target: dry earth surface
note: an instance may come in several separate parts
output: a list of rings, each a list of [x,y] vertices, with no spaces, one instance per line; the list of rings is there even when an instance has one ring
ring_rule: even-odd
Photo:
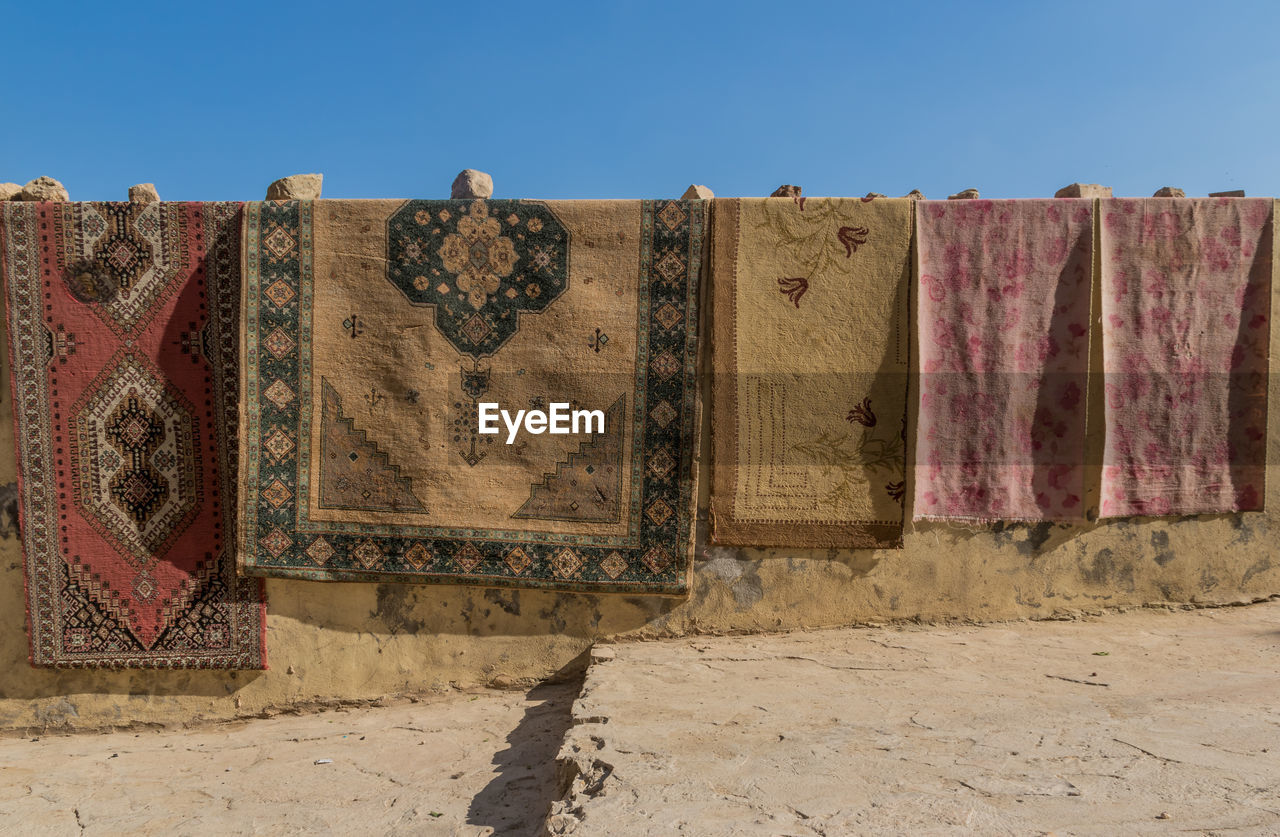
[[[1175,612],[1139,611],[1083,622],[1046,622],[972,628],[838,631],[617,645],[589,670],[562,755],[579,775],[551,821],[553,832],[579,835],[1096,834],[1280,834],[1280,602],[1249,607]]]
[[[539,686],[530,692],[459,693],[406,705],[260,719],[182,731],[64,735],[29,739],[0,739],[0,835],[216,835],[249,834],[437,835],[538,834],[555,789],[555,754],[562,741],[577,684]]]
[[[1142,610],[1083,622],[1042,622],[980,627],[888,628],[632,643],[598,647],[584,684],[543,685],[529,692],[458,693],[398,706],[283,716],[193,729],[0,739],[0,832],[19,834],[541,834],[549,805],[551,833],[580,835],[1097,834],[1280,834],[1280,601],[1251,607],[1171,612]]]

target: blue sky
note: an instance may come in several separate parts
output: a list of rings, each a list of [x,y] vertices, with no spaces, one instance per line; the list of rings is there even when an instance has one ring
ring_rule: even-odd
[[[988,197],[1044,197],[1073,180],[1111,185],[1118,195],[1146,196],[1163,185],[1182,186],[1190,195],[1243,187],[1250,195],[1280,195],[1280,3],[1099,2],[943,3],[696,2],[276,3],[0,3],[5,48],[0,95],[0,181],[22,182],[44,173],[61,179],[75,199],[124,199],[129,184],[151,180],[169,200],[258,199],[271,179],[297,172],[323,171],[326,197],[446,197],[455,172],[469,166],[493,173],[498,197],[579,198],[678,196],[690,182],[704,183],[721,195],[764,195],[785,181],[816,195],[904,194],[915,187],[936,198],[972,186]]]

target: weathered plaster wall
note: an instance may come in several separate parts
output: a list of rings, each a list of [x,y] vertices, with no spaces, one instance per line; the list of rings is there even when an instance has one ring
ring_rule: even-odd
[[[1272,362],[1267,513],[1166,520],[1115,521],[1082,527],[1047,524],[959,528],[940,525],[911,526],[903,551],[837,551],[701,548],[689,601],[439,586],[269,581],[268,672],[48,671],[28,667],[21,547],[0,490],[0,578],[0,730],[32,730],[228,718],[317,702],[371,699],[448,687],[542,679],[571,664],[589,645],[602,638],[789,629],[899,620],[994,620],[1053,617],[1148,603],[1231,603],[1280,594],[1280,558],[1274,545],[1280,522],[1280,363]],[[15,480],[6,368],[0,388],[0,487]],[[1280,358],[1280,329],[1272,329],[1272,358]]]

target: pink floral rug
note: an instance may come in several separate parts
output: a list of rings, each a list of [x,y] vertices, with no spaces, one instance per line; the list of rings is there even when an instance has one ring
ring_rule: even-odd
[[[1071,519],[1083,517],[1085,407],[1092,266],[1093,201],[1086,199],[926,201],[917,204],[920,275],[919,319],[921,380],[914,506],[914,518],[985,521]]]
[[[1263,508],[1271,266],[1272,199],[1211,198],[1207,199],[1118,199],[1101,201],[1102,302],[1107,438],[1102,471],[1101,516],[1186,514],[1259,510]]]

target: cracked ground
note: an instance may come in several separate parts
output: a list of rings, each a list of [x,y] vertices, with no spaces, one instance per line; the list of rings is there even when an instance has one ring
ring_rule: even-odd
[[[813,631],[770,636],[706,637],[597,646],[583,682],[540,686],[529,692],[456,693],[393,706],[275,717],[192,729],[0,739],[0,823],[16,834],[499,834],[654,835],[1021,834],[1280,834],[1280,601],[1244,607],[1172,611],[1139,610],[1082,621]]]

